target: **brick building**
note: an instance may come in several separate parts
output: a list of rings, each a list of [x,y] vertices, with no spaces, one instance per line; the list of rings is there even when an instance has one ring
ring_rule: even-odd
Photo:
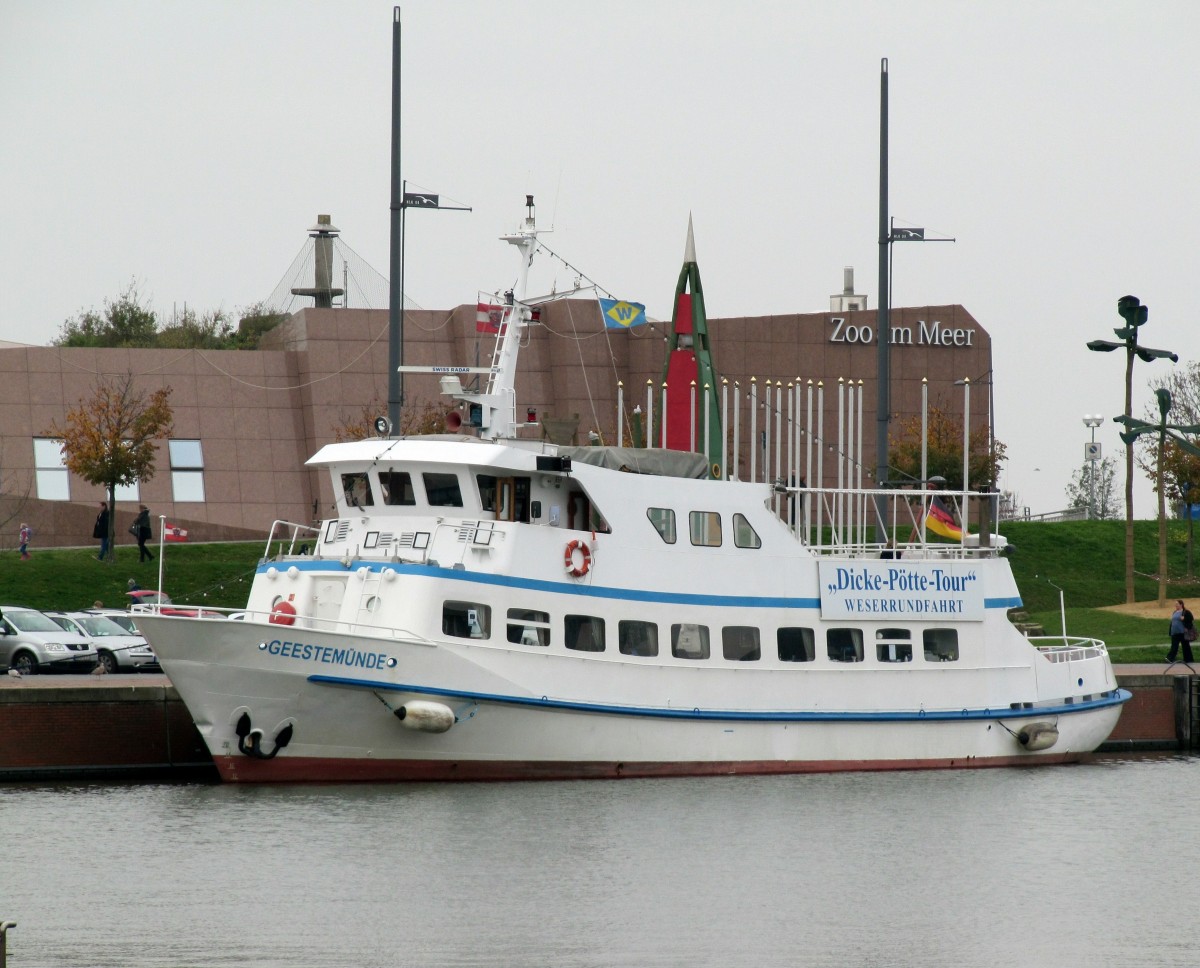
[[[0,343],[0,521],[7,520],[0,546],[13,546],[20,519],[33,524],[38,546],[88,545],[102,490],[68,474],[47,428],[79,400],[90,396],[97,379],[134,374],[138,388],[171,387],[175,426],[170,440],[161,442],[155,477],[118,493],[116,533],[121,541],[141,501],[157,516],[188,529],[192,540],[260,539],[276,519],[307,523],[328,509],[333,499],[324,477],[304,466],[305,460],[344,426],[366,424],[370,414],[386,412],[388,314],[385,310],[309,308],[291,316],[266,335],[258,351],[63,348]],[[532,409],[537,425],[521,429],[522,436],[539,436],[545,418],[577,416],[581,444],[592,430],[607,443],[616,442],[617,388],[621,382],[626,413],[646,405],[648,380],[661,385],[665,324],[657,323],[627,331],[605,331],[595,301],[567,300],[545,306],[522,351],[517,390],[520,415]],[[757,385],[823,381],[827,434],[836,421],[838,378],[861,382],[865,465],[874,465],[876,314],[834,297],[831,312],[708,320],[716,371],[742,394],[742,440],[748,440],[748,398],[752,377]],[[901,418],[919,413],[922,378],[928,378],[930,402],[960,417],[964,393],[953,381],[967,377],[979,386],[971,405],[971,426],[987,428],[990,414],[991,347],[989,334],[962,306],[892,309],[892,412]],[[475,306],[448,311],[408,310],[404,344],[406,364],[489,364],[493,337],[476,333]],[[445,402],[434,376],[407,374],[404,394],[410,412]]]

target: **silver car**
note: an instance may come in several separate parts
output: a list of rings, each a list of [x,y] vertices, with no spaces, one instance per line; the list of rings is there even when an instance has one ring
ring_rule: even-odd
[[[75,632],[86,638],[90,639],[97,656],[97,663],[108,673],[147,671],[158,671],[160,667],[157,658],[144,637],[135,631],[131,632],[108,616],[83,612],[53,612],[46,613],[53,621],[67,631]]]
[[[0,621],[0,669],[14,670],[24,675],[53,671],[72,672],[88,672],[96,665],[96,654],[90,640],[76,633],[65,630],[40,611],[28,607],[0,605],[3,617]]]

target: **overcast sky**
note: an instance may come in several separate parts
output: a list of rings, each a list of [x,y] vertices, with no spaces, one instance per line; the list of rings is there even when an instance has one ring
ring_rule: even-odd
[[[535,194],[549,245],[606,288],[668,318],[690,212],[710,317],[825,311],[847,265],[877,307],[879,59],[890,60],[891,215],[957,242],[897,247],[893,305],[963,304],[994,337],[996,435],[1010,447],[1003,483],[1036,513],[1059,508],[1088,436],[1082,415],[1123,411],[1124,354],[1090,354],[1087,340],[1112,337],[1118,296],[1132,292],[1151,308],[1141,342],[1196,360],[1200,134],[1199,5],[1191,0],[974,2],[590,2],[413,0],[403,5],[403,171],[411,187],[439,192],[474,212],[410,212],[405,291],[422,307],[449,308],[512,282],[512,257],[495,237],[516,224],[526,192]],[[2,0],[0,6],[0,163],[4,224],[0,239],[0,339],[45,344],[66,319],[115,296],[133,280],[158,309],[236,310],[266,298],[281,280],[319,213],[330,213],[345,242],[384,275],[388,270],[392,3]],[[1135,413],[1149,401],[1146,380],[1170,364],[1135,367]],[[1121,456],[1116,426],[1108,421],[1096,435],[1108,455]],[[1139,485],[1136,514],[1153,515],[1149,485]]]

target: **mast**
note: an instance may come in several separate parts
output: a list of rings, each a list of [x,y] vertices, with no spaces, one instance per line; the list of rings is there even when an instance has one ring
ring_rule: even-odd
[[[880,138],[878,263],[879,283],[877,318],[877,365],[876,450],[876,484],[881,487],[889,477],[890,365],[890,298],[888,264],[890,233],[888,216],[888,63],[885,57],[881,62],[880,95]]]
[[[527,214],[517,232],[500,237],[517,248],[521,260],[517,281],[513,290],[505,294],[506,302],[498,347],[485,394],[455,394],[456,398],[480,405],[480,438],[490,440],[516,437],[515,379],[518,354],[523,330],[528,324],[532,312],[524,302],[527,293],[528,274],[537,246],[537,231],[533,195],[526,195]]]

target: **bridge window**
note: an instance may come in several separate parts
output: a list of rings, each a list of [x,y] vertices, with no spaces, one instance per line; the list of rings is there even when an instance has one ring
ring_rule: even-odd
[[[672,544],[676,542],[675,514],[673,510],[661,508],[649,508],[646,513],[648,518],[665,543]]]
[[[835,628],[827,630],[827,655],[834,662],[863,662],[864,654],[863,637],[861,629],[845,628]]]
[[[463,507],[463,500],[457,475],[450,473],[427,472],[422,475],[429,505],[437,507]]]
[[[778,629],[777,634],[778,653],[780,661],[789,662],[810,662],[815,660],[815,636],[812,628],[786,627]]]
[[[344,496],[347,506],[359,508],[373,506],[373,495],[368,476],[366,472],[341,474],[341,479]]]
[[[959,657],[958,630],[952,629],[926,629],[923,633],[923,641],[925,661],[957,661]]]
[[[758,661],[761,657],[759,628],[750,626],[727,626],[722,629],[722,639],[723,657],[728,660],[739,661]]]
[[[389,471],[380,471],[379,478],[384,504],[394,506],[411,506],[416,504],[415,493],[411,477],[408,472]]]
[[[733,524],[735,547],[744,548],[756,549],[761,547],[761,539],[745,517],[740,513],[734,513]]]
[[[550,632],[549,617],[547,613],[530,609],[510,608],[507,613],[507,639],[510,643],[545,647],[550,645]]]
[[[603,652],[605,648],[604,620],[598,617],[582,615],[566,615],[564,622],[565,643],[568,649],[591,652]]]
[[[692,511],[689,516],[691,544],[695,546],[718,547],[722,545],[721,519],[719,513]]]
[[[901,628],[884,628],[876,631],[876,656],[879,663],[912,662],[912,647],[910,630]]]
[[[672,649],[672,655],[677,658],[696,660],[708,659],[710,654],[708,626],[686,623],[672,625],[671,629]]]
[[[490,638],[490,607],[479,603],[456,601],[447,601],[443,604],[442,627],[443,633],[451,636],[478,639]]]
[[[655,623],[640,621],[620,621],[618,625],[619,649],[622,654],[636,656],[658,656],[658,629]]]

